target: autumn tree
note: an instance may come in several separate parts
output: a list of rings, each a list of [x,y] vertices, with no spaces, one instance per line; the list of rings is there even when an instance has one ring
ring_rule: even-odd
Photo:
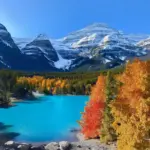
[[[146,61],[144,62],[137,60],[136,60],[132,63],[128,63],[127,65],[124,73],[118,77],[118,79],[122,84],[122,85],[119,89],[118,94],[115,101],[112,102],[110,106],[111,106],[112,112],[114,119],[113,126],[116,131],[118,135],[118,140],[117,142],[118,150],[145,150],[150,147],[150,141],[149,143],[150,135],[149,136],[150,128],[150,62]]]
[[[102,122],[103,114],[105,99],[105,77],[103,76],[99,76],[96,85],[93,87],[89,102],[87,104],[85,107],[85,109],[82,116],[82,120],[80,122],[81,127],[81,131],[84,135],[86,139],[91,138],[96,138],[100,136],[100,129]]]

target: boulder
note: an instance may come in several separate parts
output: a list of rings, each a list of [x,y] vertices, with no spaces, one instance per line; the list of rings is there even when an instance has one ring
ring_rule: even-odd
[[[61,150],[59,148],[59,144],[55,142],[50,142],[52,143],[47,144],[45,147],[46,150]]]
[[[13,141],[9,141],[4,144],[5,149],[7,149],[10,150],[8,149],[14,150],[18,149],[17,148],[20,144],[17,143]]]
[[[42,145],[40,146],[33,146],[29,149],[32,150],[45,150],[44,146]]]
[[[14,143],[14,141],[8,141],[4,144],[7,145],[13,145]]]
[[[60,149],[61,150],[69,150],[69,149],[71,145],[69,142],[65,141],[61,141],[60,143],[59,141]]]
[[[21,144],[16,148],[19,150],[29,150],[31,147],[31,145],[29,144]]]

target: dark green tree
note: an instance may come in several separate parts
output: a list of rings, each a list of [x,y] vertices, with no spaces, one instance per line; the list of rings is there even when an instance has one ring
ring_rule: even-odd
[[[114,100],[117,94],[117,89],[118,85],[116,80],[114,78],[113,74],[110,72],[107,73],[106,82],[106,92],[105,90],[106,96],[106,100],[105,104],[104,115],[102,123],[101,133],[100,134],[100,138],[101,142],[107,143],[116,140],[116,136],[115,131],[112,126],[112,124],[114,120],[114,119],[111,113],[111,108],[109,106],[110,102]]]

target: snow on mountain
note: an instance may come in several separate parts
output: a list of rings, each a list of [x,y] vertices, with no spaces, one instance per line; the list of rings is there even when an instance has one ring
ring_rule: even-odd
[[[150,50],[150,37],[137,43],[137,45],[143,47],[145,49]]]
[[[93,46],[97,44],[96,41],[98,35],[96,34],[98,33],[93,33],[92,35],[88,36],[86,36],[82,38],[78,41],[77,42],[72,44],[72,48],[77,49],[75,48],[80,48],[82,46],[92,46],[93,44]]]
[[[1,24],[0,25],[0,32],[2,36],[3,33],[8,34],[8,32],[5,26]]]
[[[48,62],[49,65],[57,69],[65,70],[69,70],[73,68],[85,66],[90,66],[91,69],[95,67],[97,69],[101,69],[98,66],[104,65],[109,68],[114,67],[121,64],[125,62],[129,59],[136,57],[140,57],[147,54],[147,52],[144,46],[149,43],[149,40],[143,42],[143,45],[140,41],[148,37],[148,35],[125,34],[123,32],[110,27],[108,25],[101,23],[95,23],[80,30],[73,32],[69,34],[65,37],[60,39],[51,39],[47,36],[43,34],[39,35],[35,38],[24,39],[14,38],[15,42],[18,46],[23,54],[38,59],[36,60],[42,59]]]
[[[10,33],[7,31],[6,27],[1,24],[0,25],[0,41],[9,47],[12,47],[10,48],[15,47],[16,47],[16,46],[12,38],[11,37]]]
[[[89,26],[87,26],[87,27],[72,33],[71,33],[67,36],[63,38],[62,42],[66,44],[71,48],[79,50],[77,49],[81,48],[88,48],[96,45],[101,41],[104,36],[114,33],[118,33],[118,31],[112,28],[111,28],[105,24],[97,23],[94,24]]]
[[[58,59],[57,53],[56,52],[51,43],[49,39],[46,35],[41,34],[39,35],[33,40],[30,43],[26,44],[26,46],[22,49],[21,49],[24,54],[28,55],[28,54],[32,55],[33,54],[36,58],[36,54],[38,56],[42,56],[42,55],[46,58],[48,58],[48,61],[57,61]]]
[[[39,41],[44,40],[49,40],[49,37],[47,35],[43,34],[39,34],[36,38],[37,42],[39,39]]]
[[[69,70],[70,67],[72,63],[72,60],[64,59],[57,51],[57,53],[59,60],[55,62],[54,61],[54,66],[59,69],[68,70]]]
[[[150,37],[148,38],[143,40],[136,44],[143,46],[147,46],[146,45],[150,44]]]
[[[6,67],[7,68],[11,68],[5,61],[3,58],[3,56],[0,56],[0,63]]]
[[[128,39],[121,34],[117,33],[116,35],[116,33],[114,34],[107,35],[100,41],[99,45],[101,48],[102,49],[107,49],[112,47],[115,46],[115,47],[121,45],[119,44],[124,45],[131,45],[132,43],[128,40],[130,39]]]
[[[69,50],[67,51],[74,50],[69,46],[71,45],[65,44],[64,44],[62,39],[50,39],[51,42],[54,48],[58,51],[65,50]]]
[[[13,39],[19,48],[22,49],[29,43],[33,41],[33,39],[27,38],[16,38],[14,37]]]
[[[125,37],[129,39],[133,44],[136,44],[141,41],[148,38],[149,36],[150,38],[150,35],[146,34],[125,34],[123,33]]]

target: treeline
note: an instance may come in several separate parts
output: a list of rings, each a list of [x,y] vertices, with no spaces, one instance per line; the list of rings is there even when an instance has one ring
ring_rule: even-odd
[[[56,95],[60,94],[64,95],[68,94],[79,95],[90,95],[91,91],[91,89],[96,82],[98,75],[101,74],[105,75],[107,74],[107,70],[103,71],[91,72],[66,72],[62,73],[58,72],[46,73],[25,73],[20,75],[17,79],[17,87],[19,87],[20,92],[18,90],[18,93],[22,93],[23,94],[24,93],[23,89],[25,89],[28,91],[38,91],[42,93],[49,94],[56,94]],[[124,68],[123,67],[119,67],[112,70],[110,71],[114,74],[118,74],[122,72]]]
[[[47,94],[63,94],[86,95],[84,94],[89,95],[91,91],[91,87],[96,83],[97,77],[100,75],[98,74],[102,74],[106,75],[107,74],[107,70],[94,72],[24,72],[20,71],[8,70],[1,69],[0,72],[0,105],[8,105],[11,103],[10,99],[11,97],[20,98],[32,97],[32,91],[38,91]],[[119,67],[112,70],[113,74],[117,74],[123,71],[124,69],[123,67]]]
[[[21,87],[30,91],[37,91],[41,93],[56,95],[61,94],[66,94],[83,95],[89,95],[91,90],[91,88],[95,83],[95,79],[88,79],[80,80],[74,79],[76,80],[65,79],[55,78],[53,79],[49,78],[45,78],[42,76],[35,76],[31,77],[19,77],[17,80],[17,86],[21,88]]]
[[[93,87],[89,102],[87,104],[83,113],[82,119],[80,123],[82,130],[81,130],[84,135],[86,139],[93,138],[100,138],[100,141],[106,143],[112,142],[117,140],[117,150],[145,150],[150,148],[150,61],[143,62],[139,60],[132,61],[134,62],[126,64],[125,71],[121,74],[115,75],[110,72],[107,73],[107,76],[100,75],[97,81],[95,86]]]

